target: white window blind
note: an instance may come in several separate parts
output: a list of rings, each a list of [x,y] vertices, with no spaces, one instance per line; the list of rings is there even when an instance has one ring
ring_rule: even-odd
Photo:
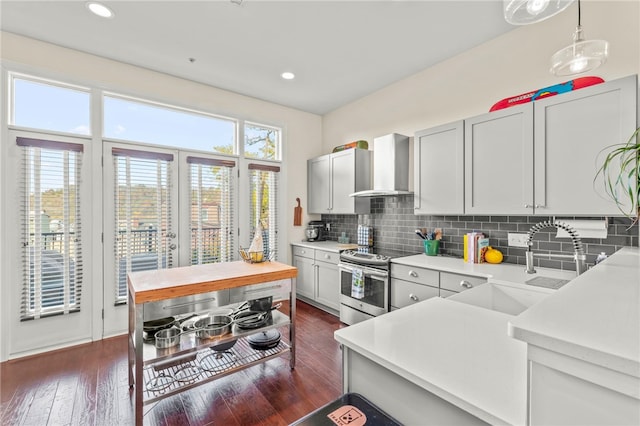
[[[83,276],[83,263],[81,241],[80,192],[83,145],[18,137],[16,144],[22,147],[22,164],[20,180],[21,195],[21,222],[23,270],[21,310],[21,320],[37,319],[46,316],[80,311]]]
[[[235,253],[235,231],[233,202],[234,192],[234,179],[235,162],[231,160],[212,159],[188,156],[186,161],[189,165],[191,242],[191,265],[209,263],[233,261]]]
[[[114,251],[115,255],[116,303],[125,303],[127,298],[127,273],[146,270],[169,268],[173,266],[173,253],[172,240],[176,236],[171,228],[171,195],[170,186],[173,163],[173,155],[153,152],[114,148],[112,152],[114,165],[115,245]]]
[[[279,177],[280,167],[276,166],[256,163],[250,163],[248,167],[249,169],[250,191],[250,222],[252,237],[258,224],[261,224],[263,231],[263,250],[265,255],[277,260],[278,216],[278,211]]]

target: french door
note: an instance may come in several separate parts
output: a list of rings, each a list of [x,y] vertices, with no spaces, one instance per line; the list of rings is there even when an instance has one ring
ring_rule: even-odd
[[[4,329],[8,331],[9,358],[48,348],[92,340],[93,315],[92,262],[90,250],[92,243],[92,144],[90,139],[11,130],[3,151],[6,156],[4,181],[7,200],[3,218],[5,263],[14,267],[8,268],[4,276],[11,285],[3,287],[3,294],[11,302],[4,305],[9,308],[8,324]]]
[[[127,329],[127,272],[169,268],[196,264],[227,261],[236,259],[235,238],[237,230],[235,191],[236,161],[196,152],[120,143],[105,142],[103,150],[104,168],[104,336],[119,334]]]

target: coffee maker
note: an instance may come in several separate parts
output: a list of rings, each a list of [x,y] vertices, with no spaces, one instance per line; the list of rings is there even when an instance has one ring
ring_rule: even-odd
[[[307,241],[323,241],[327,239],[328,235],[325,221],[319,220],[314,221],[310,221],[306,229],[306,235]]]

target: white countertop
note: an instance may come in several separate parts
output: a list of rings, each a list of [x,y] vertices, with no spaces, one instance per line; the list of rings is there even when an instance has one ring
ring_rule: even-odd
[[[537,274],[526,274],[524,265],[511,264],[507,263],[495,264],[490,264],[486,263],[480,264],[466,263],[461,258],[442,256],[428,256],[424,254],[418,254],[416,255],[392,259],[392,263],[410,266],[437,270],[441,271],[480,277],[487,278],[489,282],[524,284],[528,280],[537,276],[565,279],[570,280],[576,277],[576,273],[572,271],[536,267]]]
[[[432,393],[448,401],[491,424],[524,424],[526,409],[526,344],[511,338],[507,335],[507,323],[512,316],[441,298],[432,298],[424,301],[336,331],[334,336],[340,343]]]
[[[306,241],[302,241],[300,242],[292,242],[291,245],[296,246],[305,247],[313,249],[317,249],[334,252],[338,253],[344,250],[358,248],[357,244],[343,244],[336,241],[316,241],[312,242]]]
[[[527,343],[546,348],[635,377],[640,377],[640,249],[624,248],[600,264],[576,278],[574,272],[537,268],[538,275],[573,280],[558,290],[519,315],[514,316],[446,299],[434,298],[334,332],[335,338],[344,345],[399,375],[491,424],[524,424],[526,413],[526,383]],[[395,259],[393,263],[489,278],[493,282],[522,284],[532,276],[525,273],[523,265],[501,264],[467,264],[457,258],[417,255]]]
[[[636,248],[624,248],[611,256],[606,260],[578,277],[549,297],[512,319],[509,332],[513,337],[538,346],[636,377],[640,379],[640,250]],[[640,389],[636,392],[640,399]]]

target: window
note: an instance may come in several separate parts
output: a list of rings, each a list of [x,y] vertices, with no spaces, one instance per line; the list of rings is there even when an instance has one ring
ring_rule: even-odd
[[[276,128],[250,123],[246,123],[244,127],[245,134],[244,139],[244,156],[248,158],[270,160],[280,160],[280,130]]]
[[[232,261],[236,253],[234,239],[236,226],[234,222],[234,179],[235,161],[193,157],[191,156],[186,158],[189,167],[191,242],[191,265],[199,264]]]
[[[21,200],[21,222],[23,270],[23,293],[21,311],[21,320],[34,319],[55,314],[66,314],[80,310],[81,294],[83,279],[83,267],[81,241],[80,198],[81,172],[83,145],[18,137],[17,144],[22,147]]]
[[[280,167],[276,166],[254,163],[250,163],[248,167],[249,169],[250,203],[250,222],[252,238],[258,225],[261,226],[263,234],[263,250],[266,257],[277,258],[278,216],[278,186]]]
[[[170,185],[173,162],[173,155],[154,152],[112,148],[115,179],[114,177],[115,231],[115,255],[116,303],[125,303],[127,298],[127,273],[132,272],[173,267],[173,239],[176,235],[171,227],[171,196]]]
[[[162,105],[128,99],[107,94],[104,98],[104,137],[123,140],[147,142],[159,145],[209,152],[218,152],[232,155],[236,150],[236,121],[174,108]]]
[[[90,94],[88,90],[72,86],[52,83],[13,76],[12,80],[12,98],[10,124],[23,127],[84,135],[91,135],[90,120]]]

